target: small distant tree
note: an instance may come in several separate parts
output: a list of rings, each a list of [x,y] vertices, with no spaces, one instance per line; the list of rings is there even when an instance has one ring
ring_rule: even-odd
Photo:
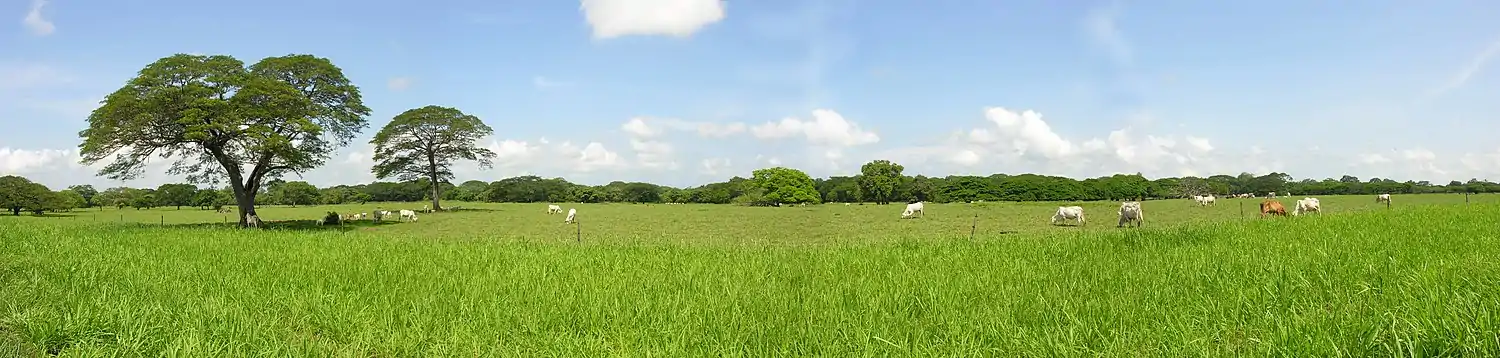
[[[376,162],[372,170],[376,177],[382,179],[394,176],[403,181],[422,179],[427,179],[430,189],[430,198],[433,210],[440,210],[441,185],[454,177],[451,167],[455,160],[469,160],[478,162],[481,168],[489,168],[496,153],[475,144],[480,138],[492,134],[493,130],[478,118],[450,107],[427,106],[402,112],[378,132],[370,143],[376,146],[373,158]]]
[[[314,186],[304,181],[293,181],[281,184],[272,188],[270,194],[277,199],[279,204],[295,206],[300,205],[308,205],[315,204],[319,197],[318,189]]]
[[[59,211],[71,211],[72,209],[84,207],[86,204],[86,199],[79,193],[70,189],[57,192],[54,197],[56,201],[51,209]]]
[[[81,195],[84,200],[84,205],[78,207],[91,207],[95,205],[93,199],[99,192],[91,185],[73,185],[67,189]]]
[[[175,206],[179,211],[184,206],[191,206],[193,203],[194,196],[198,190],[197,187],[191,184],[162,184],[156,191],[156,195],[160,205],[167,206]]]

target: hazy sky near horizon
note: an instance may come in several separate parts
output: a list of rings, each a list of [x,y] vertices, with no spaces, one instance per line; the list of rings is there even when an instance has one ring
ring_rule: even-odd
[[[1076,2],[943,0],[933,1],[780,0],[723,2],[718,0],[448,1],[269,1],[246,3],[169,0],[146,3],[63,0],[14,0],[0,4],[0,98],[0,175],[22,175],[57,189],[73,184],[151,186],[183,179],[163,174],[170,161],[161,160],[140,180],[120,182],[94,176],[96,168],[79,165],[76,149],[89,112],[146,64],[174,53],[225,54],[252,63],[264,57],[303,52],[329,58],[359,86],[372,113],[369,130],[303,179],[320,186],[372,182],[369,139],[397,113],[425,105],[451,106],[480,117],[496,130],[481,143],[500,154],[491,171],[465,164],[457,170],[459,181],[532,174],[596,185],[619,179],[687,187],[749,174],[754,169],[777,165],[803,169],[813,176],[848,175],[871,159],[893,159],[915,175],[1030,173],[1084,177],[1141,172],[1149,177],[1284,172],[1298,179],[1344,175],[1442,182],[1475,178],[1500,179],[1500,68],[1500,3],[1466,0],[1360,2],[1361,7],[1306,1],[1207,2],[1121,1]]]

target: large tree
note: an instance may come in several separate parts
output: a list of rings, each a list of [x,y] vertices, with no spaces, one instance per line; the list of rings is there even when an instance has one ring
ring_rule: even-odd
[[[168,174],[186,174],[189,182],[215,184],[226,178],[237,203],[241,225],[247,225],[247,217],[255,213],[255,198],[263,182],[290,173],[300,173],[323,165],[334,150],[347,145],[367,124],[370,109],[363,105],[359,91],[330,60],[309,55],[292,55],[266,58],[247,68],[242,61],[224,55],[204,56],[181,54],[165,57],[147,66],[121,88],[107,96],[88,118],[89,128],[79,134],[85,141],[79,147],[84,165],[112,159],[98,174],[117,180],[139,178],[151,156],[177,159]]]
[[[81,195],[84,200],[84,207],[91,207],[95,205],[93,199],[99,192],[91,185],[73,185],[67,189]]]
[[[763,191],[763,200],[770,203],[820,203],[819,193],[816,189],[814,181],[806,174],[800,170],[783,167],[772,167],[753,171],[751,179],[755,186]]]
[[[904,167],[888,160],[875,160],[862,165],[858,182],[866,200],[872,200],[879,204],[887,204],[893,201],[902,182]]]
[[[378,132],[370,143],[376,146],[373,158],[376,162],[372,170],[375,176],[382,179],[395,176],[400,180],[428,179],[433,210],[440,210],[441,186],[454,177],[451,167],[454,161],[462,159],[477,161],[482,168],[489,168],[496,153],[475,144],[480,138],[492,134],[493,130],[477,117],[466,114],[453,107],[429,106],[408,110],[398,115]]]
[[[44,185],[32,182],[25,178],[17,176],[5,176],[0,178],[0,208],[10,210],[14,216],[25,210],[36,210],[46,208],[52,198],[53,192]]]

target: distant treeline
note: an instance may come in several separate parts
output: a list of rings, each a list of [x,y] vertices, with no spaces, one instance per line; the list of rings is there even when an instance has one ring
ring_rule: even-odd
[[[575,184],[561,178],[522,176],[487,182],[472,180],[456,185],[442,183],[440,192],[443,200],[496,202],[550,202],[701,203],[759,205],[805,202],[867,202],[882,203],[911,201],[946,202],[993,201],[1078,201],[1177,198],[1205,194],[1227,195],[1245,193],[1260,195],[1273,192],[1303,195],[1449,193],[1461,192],[1480,193],[1500,192],[1500,184],[1480,180],[1454,181],[1441,185],[1420,181],[1399,182],[1380,178],[1361,179],[1346,175],[1340,178],[1295,180],[1286,174],[1250,175],[1147,179],[1140,175],[1117,175],[1079,180],[1063,177],[1027,174],[1011,175],[926,177],[900,175],[901,166],[882,160],[866,165],[861,175],[812,179],[796,169],[769,168],[756,171],[753,178],[734,177],[726,181],[688,188],[675,188],[648,183],[619,181],[597,186]],[[0,206],[17,214],[22,211],[59,211],[94,206],[147,208],[158,207],[197,207],[210,209],[233,205],[233,195],[226,189],[200,188],[190,184],[167,184],[154,188],[115,187],[100,191],[83,184],[56,192],[17,176],[0,177]],[[427,181],[386,182],[318,188],[304,181],[271,181],[256,198],[256,204],[301,205],[428,201],[432,192]]]

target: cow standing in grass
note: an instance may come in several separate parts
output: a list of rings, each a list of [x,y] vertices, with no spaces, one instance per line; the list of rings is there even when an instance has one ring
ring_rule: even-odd
[[[901,213],[901,218],[905,219],[914,217],[914,215],[921,216],[925,216],[924,210],[924,206],[923,202],[918,201],[918,202],[907,204],[906,209]]]
[[[1297,201],[1293,214],[1295,217],[1305,212],[1316,212],[1321,216],[1321,209],[1319,199],[1309,197]]]
[[[1381,194],[1377,196],[1376,201],[1378,203],[1384,203],[1389,204],[1391,199],[1390,194]]]
[[[1058,207],[1057,211],[1051,219],[1051,223],[1055,225],[1064,220],[1075,220],[1080,225],[1086,225],[1083,209],[1081,206],[1066,206],[1062,207]]]
[[[1116,227],[1123,227],[1128,223],[1134,223],[1137,228],[1143,225],[1143,214],[1140,202],[1134,201],[1129,201],[1122,203],[1122,204],[1119,210],[1119,221]]]
[[[1286,216],[1287,214],[1286,210],[1282,204],[1278,201],[1270,199],[1266,199],[1260,204],[1261,216],[1263,219],[1268,215],[1275,215]]]

